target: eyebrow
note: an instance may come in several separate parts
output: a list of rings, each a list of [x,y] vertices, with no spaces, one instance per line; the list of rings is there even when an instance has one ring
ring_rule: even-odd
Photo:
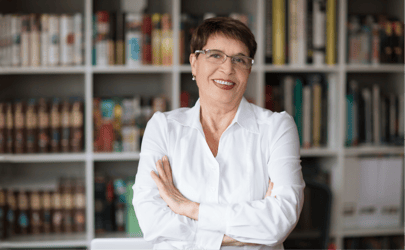
[[[249,57],[246,55],[241,52],[238,53],[232,56],[239,55]],[[225,52],[221,51],[223,50],[215,49],[210,49],[213,51],[219,51],[225,54]]]

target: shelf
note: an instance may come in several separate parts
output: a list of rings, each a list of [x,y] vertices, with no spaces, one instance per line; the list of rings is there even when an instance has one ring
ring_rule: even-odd
[[[405,65],[401,64],[397,65],[393,64],[370,65],[351,65],[349,64],[344,67],[346,67],[346,71],[352,73],[359,73],[363,72],[370,73],[403,73],[404,71],[404,67]]]
[[[316,72],[331,73],[338,72],[340,68],[336,65],[331,66],[327,65],[318,66],[308,65],[301,66],[283,65],[265,65],[264,68],[265,72],[272,72],[276,73],[283,72],[289,72],[293,73],[297,72],[301,73],[318,73]]]
[[[76,162],[85,161],[86,157],[85,153],[50,153],[44,154],[46,153],[42,154],[4,154],[0,155],[0,162],[25,163],[28,162]]]
[[[347,156],[352,156],[369,155],[390,154],[404,154],[404,147],[402,146],[380,146],[382,147],[374,146],[361,146],[357,147],[353,147],[345,148],[344,153]]]
[[[102,74],[117,73],[115,74],[124,73],[170,73],[174,70],[172,66],[157,66],[147,65],[143,65],[138,67],[122,66],[110,66],[106,67],[102,66],[94,66],[92,67],[92,71],[93,73]]]
[[[308,149],[301,149],[300,151],[300,155],[303,157],[311,157],[324,156],[328,157],[329,156],[337,156],[338,153],[337,150],[333,149],[325,148],[312,148]]]
[[[54,67],[0,67],[0,75],[21,74],[81,74],[86,72],[84,71],[86,71],[84,66],[74,66],[68,67],[56,66]]]
[[[373,229],[375,228],[371,229],[346,229],[342,231],[343,236],[348,237],[373,236],[377,236],[396,235],[403,235],[404,233],[404,228],[381,228]]]
[[[129,234],[125,232],[107,232],[103,233],[97,233],[95,236],[95,238],[142,238],[142,236],[140,236],[133,234]]]
[[[94,161],[135,161],[139,160],[140,156],[139,157],[139,152],[124,152],[122,153],[93,153],[93,157]]]
[[[37,235],[15,236],[0,242],[0,248],[41,248],[50,247],[54,248],[69,247],[88,247],[88,241],[85,233],[72,233],[70,234],[59,234]]]

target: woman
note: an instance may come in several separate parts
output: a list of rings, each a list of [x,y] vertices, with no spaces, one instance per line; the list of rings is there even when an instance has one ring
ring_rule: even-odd
[[[193,77],[199,89],[199,98],[193,108],[182,108],[164,113],[156,112],[148,123],[143,139],[135,183],[133,187],[134,193],[133,204],[145,240],[153,242],[155,249],[219,249],[242,248],[246,245],[254,249],[266,249],[283,248],[282,243],[297,223],[303,203],[303,190],[305,186],[302,176],[300,162],[298,133],[292,117],[285,112],[275,113],[247,102],[244,95],[256,50],[256,44],[253,34],[243,23],[229,18],[209,18],[195,30],[191,42],[191,52],[190,59]]]

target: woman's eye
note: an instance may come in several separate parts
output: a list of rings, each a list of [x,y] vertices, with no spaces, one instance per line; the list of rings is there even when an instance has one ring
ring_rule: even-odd
[[[243,59],[245,58],[235,57],[234,56],[234,60],[236,63],[240,63],[244,64],[247,62]]]
[[[221,57],[221,55],[219,54],[212,54],[209,56],[217,59],[220,59]]]

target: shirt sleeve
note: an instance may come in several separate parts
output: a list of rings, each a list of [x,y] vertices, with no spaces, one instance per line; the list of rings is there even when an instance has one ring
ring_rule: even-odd
[[[158,174],[155,163],[165,155],[168,155],[168,140],[167,121],[165,115],[160,112],[156,112],[147,124],[143,137],[139,162],[135,182],[133,186],[133,204],[136,215],[145,240],[155,244],[165,241],[170,244],[170,241],[184,241],[182,248],[193,247],[211,249],[220,249],[224,234],[214,230],[198,229],[198,222],[185,216],[179,215],[175,213],[168,207],[166,202],[161,197],[158,189],[150,173],[153,169]]]
[[[286,113],[279,113],[280,119],[275,119],[272,135],[269,139],[270,158],[267,165],[269,176],[274,184],[271,197],[267,197],[261,200],[242,202],[231,204],[218,204],[208,203],[200,204],[199,211],[199,229],[209,229],[219,231],[241,242],[261,244],[271,246],[275,246],[283,243],[298,221],[303,204],[303,192],[305,185],[302,174],[300,162],[300,146],[297,129],[294,121],[291,116]]]

